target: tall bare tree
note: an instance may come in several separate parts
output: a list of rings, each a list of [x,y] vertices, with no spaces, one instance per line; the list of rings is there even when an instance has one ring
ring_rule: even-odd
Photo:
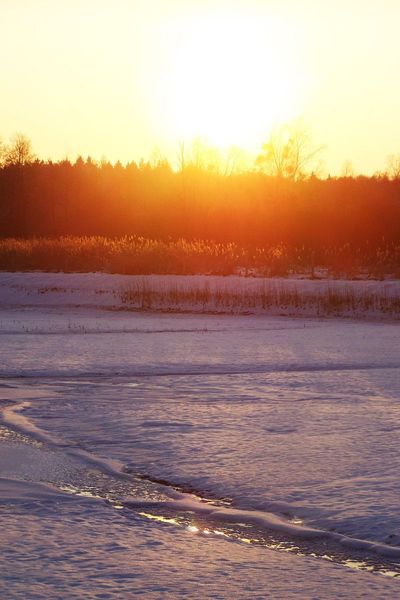
[[[393,180],[397,180],[400,179],[400,154],[392,154],[390,155],[389,155],[386,162],[387,166],[387,168],[386,172],[389,178]]]
[[[340,176],[344,178],[351,178],[355,177],[355,171],[352,162],[349,160],[345,160],[343,164],[341,169]]]
[[[12,139],[10,144],[5,148],[4,155],[4,161],[5,165],[11,165],[22,166],[31,162],[35,159],[35,155],[32,150],[31,140],[23,134],[17,133]]]
[[[217,173],[224,176],[229,176],[241,172],[247,168],[251,161],[248,154],[243,150],[236,146],[231,146],[226,149],[221,149],[211,145],[205,140],[199,137],[195,137],[188,146],[183,140],[179,143],[177,155],[177,161],[178,171],[182,173],[188,168],[192,168],[213,173]]]
[[[268,141],[262,147],[262,152],[256,159],[257,166],[267,173],[271,175],[288,179],[295,180],[303,179],[308,173],[317,169],[318,165],[318,159],[323,147],[316,147],[312,144],[311,137],[307,128],[300,120],[295,122],[282,125],[273,129],[270,134]]]

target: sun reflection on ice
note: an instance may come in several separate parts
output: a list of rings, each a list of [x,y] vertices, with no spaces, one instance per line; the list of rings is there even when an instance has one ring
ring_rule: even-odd
[[[189,525],[188,527],[187,525],[187,530],[192,533],[198,533],[200,531],[199,528],[193,525]]]

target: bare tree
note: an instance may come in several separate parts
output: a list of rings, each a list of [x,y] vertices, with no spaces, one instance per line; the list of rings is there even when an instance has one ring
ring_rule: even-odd
[[[245,150],[233,145],[226,149],[221,149],[211,145],[207,141],[200,137],[196,137],[188,144],[184,141],[179,142],[176,158],[177,171],[182,173],[187,169],[195,169],[228,177],[248,169],[252,162],[252,158]]]
[[[352,163],[349,159],[343,162],[342,169],[341,168],[340,176],[344,178],[353,178],[355,175],[355,171]]]
[[[296,120],[296,122],[285,124],[275,128],[271,132],[267,143],[262,146],[262,152],[256,159],[257,166],[267,173],[271,175],[293,180],[299,180],[304,178],[310,171],[315,172],[317,166],[317,160],[322,148],[313,146],[309,132],[302,122]]]
[[[194,167],[201,170],[219,172],[221,168],[221,157],[218,149],[209,144],[207,141],[199,137],[197,137],[192,140],[191,157],[191,162]]]
[[[249,166],[251,163],[251,159],[246,151],[236,146],[231,146],[226,153],[224,159],[224,168],[223,173],[225,176],[229,176],[240,173],[249,168]]]
[[[0,165],[1,167],[4,161],[5,155],[5,147],[3,142],[0,138]]]
[[[400,179],[400,154],[393,154],[388,156],[386,163],[387,164],[387,168],[386,172],[389,178],[393,180],[397,180]]]
[[[6,166],[11,165],[22,166],[31,162],[36,158],[33,152],[30,139],[26,136],[18,132],[12,139],[10,144],[5,148],[4,155],[4,162]]]
[[[185,170],[186,164],[186,156],[185,141],[183,140],[182,139],[179,143],[177,157],[178,171],[182,172]]]
[[[177,159],[178,163],[178,170],[182,172],[189,168],[213,172],[220,172],[222,159],[219,150],[211,145],[204,139],[200,137],[196,137],[191,140],[191,142],[188,148],[183,140],[179,143]]]

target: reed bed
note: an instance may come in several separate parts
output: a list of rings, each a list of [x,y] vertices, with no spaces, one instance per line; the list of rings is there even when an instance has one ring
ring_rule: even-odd
[[[328,286],[312,291],[303,289],[300,283],[298,287],[287,287],[283,284],[277,285],[265,282],[251,289],[237,289],[227,286],[210,286],[208,282],[192,283],[188,286],[172,283],[162,285],[152,284],[143,279],[121,291],[120,298],[123,305],[128,308],[143,310],[169,310],[173,311],[192,310],[199,312],[233,313],[242,314],[275,311],[293,314],[304,313],[319,316],[332,316],[336,315],[355,316],[374,314],[383,314],[400,318],[400,294],[389,294],[384,288],[380,291],[356,290],[345,285],[332,287]]]
[[[96,271],[126,274],[176,274],[180,275],[201,274],[224,275],[238,274],[267,277],[300,274],[313,278],[322,275],[337,278],[369,278],[400,277],[400,245],[383,245],[378,248],[354,248],[347,245],[314,249],[310,247],[279,244],[268,247],[243,247],[235,243],[222,244],[206,240],[157,240],[136,236],[126,236],[121,238],[64,236],[56,238],[8,238],[0,240],[0,271],[33,271],[91,272]]]

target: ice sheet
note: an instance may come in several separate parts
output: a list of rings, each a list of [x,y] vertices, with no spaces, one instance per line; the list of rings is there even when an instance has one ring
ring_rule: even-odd
[[[396,549],[400,547],[398,432],[400,428],[398,399],[400,394],[398,324],[260,316],[196,315],[165,315],[113,312],[91,308],[14,307],[0,311],[0,397],[8,425],[51,448],[26,448],[23,441],[0,440],[0,487],[4,492],[2,511],[7,543],[4,560],[11,575],[2,579],[9,599],[43,593],[43,597],[127,597],[140,593],[148,597],[266,597],[391,597],[398,593],[398,583],[363,573],[350,573],[339,566],[229,542],[210,540],[201,535],[201,546],[192,532],[148,522],[127,506],[120,512],[98,503],[68,503],[42,496],[36,481],[80,481],[88,475],[78,466],[92,456],[88,471],[107,466],[150,479],[161,480],[175,488],[211,498],[224,498],[229,505],[215,512],[221,523],[240,521],[303,530],[325,532],[334,538],[363,540]],[[25,573],[21,567],[30,555],[37,557]],[[9,482],[24,479],[24,489]],[[190,575],[196,564],[202,564],[196,576]],[[88,578],[85,560],[95,575]],[[80,574],[70,577],[73,564]]]

